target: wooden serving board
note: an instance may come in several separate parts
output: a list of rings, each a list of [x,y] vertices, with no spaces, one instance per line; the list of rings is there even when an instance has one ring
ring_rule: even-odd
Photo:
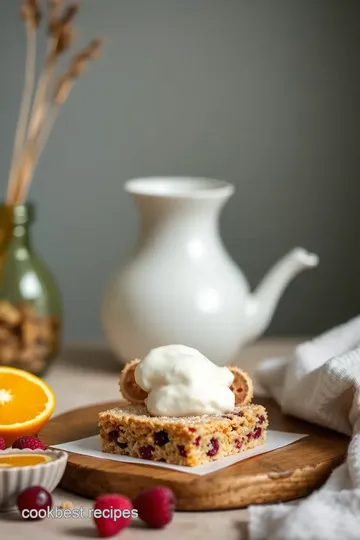
[[[281,414],[278,406],[271,399],[256,399],[268,409],[271,429],[299,433],[305,433],[309,436],[281,449],[250,458],[211,474],[203,476],[197,476],[172,470],[144,465],[129,464],[70,453],[66,470],[60,485],[65,490],[91,499],[104,492],[119,492],[132,499],[145,488],[161,484],[169,486],[176,495],[178,510],[216,510],[246,507],[251,504],[268,503],[293,500],[307,495],[324,483],[334,467],[338,466],[345,458],[349,439],[341,435]],[[120,405],[119,401],[76,409],[53,418],[41,432],[40,437],[49,446],[98,434],[97,417],[99,412]]]

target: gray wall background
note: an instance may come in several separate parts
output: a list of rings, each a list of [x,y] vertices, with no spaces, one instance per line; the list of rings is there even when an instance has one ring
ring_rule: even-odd
[[[99,310],[105,282],[133,246],[137,232],[137,219],[131,201],[123,192],[124,181],[130,177],[148,175],[191,175],[216,177],[236,183],[237,191],[223,213],[221,226],[225,244],[236,261],[242,266],[252,286],[256,284],[270,265],[294,245],[301,245],[320,254],[321,264],[317,270],[299,276],[282,299],[268,333],[273,334],[305,334],[319,332],[360,312],[360,139],[359,135],[360,1],[353,0],[85,0],[78,22],[80,45],[99,33],[107,39],[103,58],[80,81],[60,117],[37,172],[31,195],[38,205],[38,220],[34,229],[35,244],[55,272],[63,293],[65,308],[65,337],[68,342],[102,342]],[[0,186],[4,193],[23,77],[24,31],[17,17],[17,1],[2,0],[0,16]]]

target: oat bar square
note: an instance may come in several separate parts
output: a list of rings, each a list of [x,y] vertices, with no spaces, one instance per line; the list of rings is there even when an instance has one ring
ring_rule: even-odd
[[[264,444],[266,439],[266,430],[268,426],[267,412],[263,406],[255,404],[236,408],[231,412],[219,415],[207,415],[187,417],[154,417],[150,415],[144,405],[131,404],[99,413],[99,423],[102,451],[107,453],[123,455],[149,460],[162,461],[172,464],[194,466],[214,461]]]

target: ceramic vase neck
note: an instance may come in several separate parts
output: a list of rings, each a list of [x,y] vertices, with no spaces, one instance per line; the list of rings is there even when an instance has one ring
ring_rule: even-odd
[[[208,230],[212,230],[217,227],[219,213],[225,201],[216,200],[210,201],[182,200],[176,201],[164,198],[158,199],[140,197],[135,197],[141,221],[141,236],[147,236],[165,228],[171,228],[174,233],[176,232],[177,238],[180,236],[186,236],[196,228],[198,232]]]
[[[232,185],[217,181],[193,179],[193,181],[185,179],[153,180],[138,180],[130,182],[127,190],[132,194],[140,215],[141,225],[140,244],[156,235],[165,236],[173,235],[174,242],[178,243],[195,234],[198,236],[209,235],[217,231],[220,211],[233,191]]]

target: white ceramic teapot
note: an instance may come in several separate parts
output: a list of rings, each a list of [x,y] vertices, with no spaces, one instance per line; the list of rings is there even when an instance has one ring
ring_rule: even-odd
[[[280,297],[289,282],[304,269],[315,267],[318,263],[318,256],[296,247],[273,267],[253,294],[244,276],[224,249],[218,230],[218,220],[221,209],[234,190],[232,185],[218,180],[176,177],[172,178],[148,178],[132,180],[126,183],[125,190],[133,196],[141,217],[141,230],[138,244],[134,254],[112,280],[107,289],[102,310],[103,326],[110,345],[121,362],[145,356],[151,348],[169,344],[182,344],[196,348],[218,365],[228,365],[235,361],[242,346],[260,336],[269,324]]]

